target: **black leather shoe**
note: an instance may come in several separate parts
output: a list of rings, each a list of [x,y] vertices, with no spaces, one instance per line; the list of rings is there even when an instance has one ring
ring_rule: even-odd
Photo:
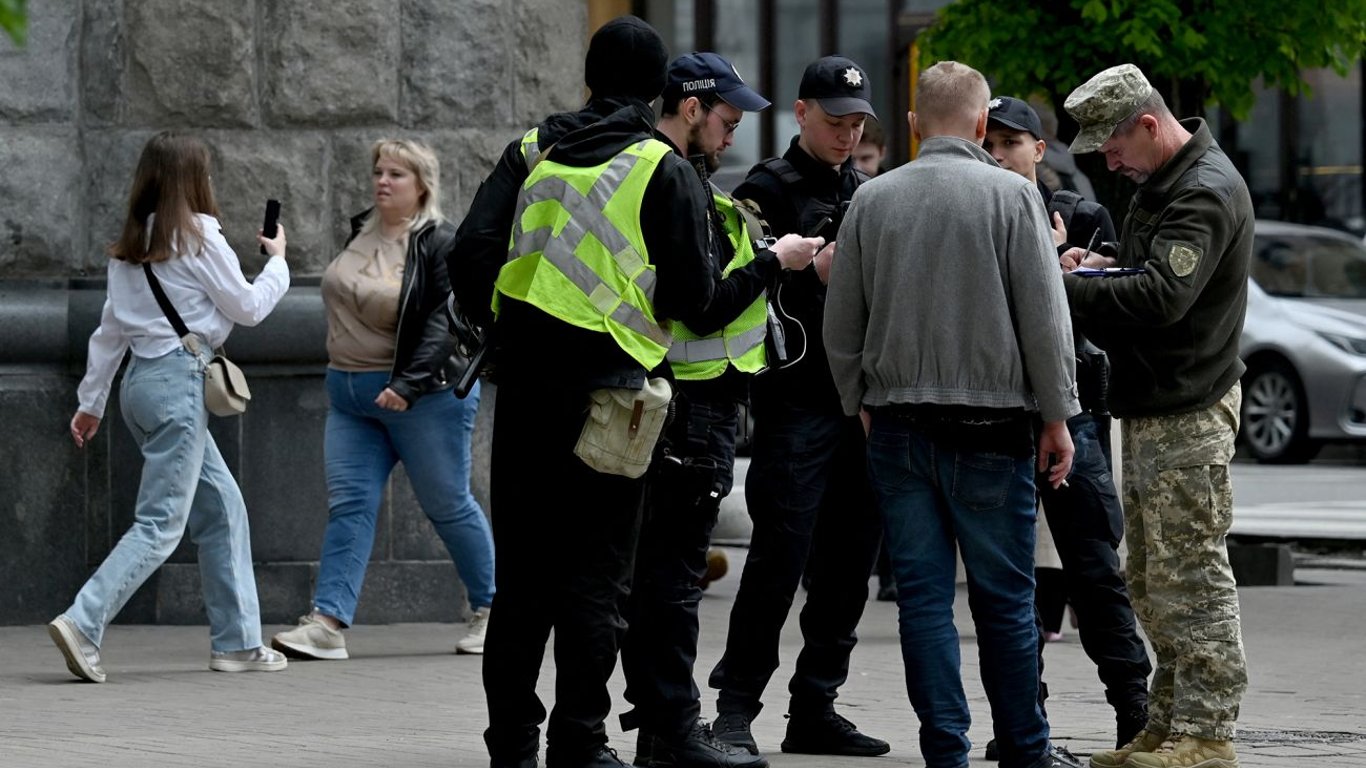
[[[652,733],[643,728],[639,728],[637,737],[636,750],[632,765],[638,768],[652,768],[654,764],[653,760],[655,739]]]
[[[999,750],[996,739],[994,738],[988,741],[984,751],[984,755],[987,760],[995,762],[999,760]]]
[[[1081,762],[1065,748],[1050,744],[1043,755],[1035,762],[1030,764],[1027,768],[1081,768]]]
[[[888,742],[862,734],[851,721],[833,712],[827,712],[816,716],[800,715],[790,715],[785,738],[781,745],[782,752],[788,753],[839,755],[854,756],[876,756],[888,753],[890,749]]]
[[[713,736],[719,741],[743,749],[753,755],[759,755],[759,750],[751,732],[750,718],[740,713],[726,713],[718,715],[712,726]]]
[[[627,768],[627,764],[621,761],[614,750],[606,746],[602,746],[591,752],[587,756],[570,759],[565,757],[564,753],[548,749],[546,762],[547,768]]]
[[[586,762],[581,763],[573,768],[625,768],[626,764],[620,760],[615,751],[605,746],[600,748],[588,758]]]
[[[719,741],[705,722],[699,720],[685,737],[676,743],[660,738],[655,738],[652,745],[652,761],[647,768],[768,768],[769,763],[764,757],[752,754],[745,748]]]

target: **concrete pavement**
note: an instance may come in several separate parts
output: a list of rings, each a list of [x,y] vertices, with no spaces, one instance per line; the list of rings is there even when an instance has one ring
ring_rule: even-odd
[[[481,735],[485,722],[479,658],[449,653],[463,626],[446,624],[363,625],[347,632],[352,661],[294,663],[283,673],[234,675],[209,672],[206,627],[113,626],[105,639],[106,685],[82,684],[72,678],[42,627],[0,627],[0,767],[97,765],[101,768],[160,766],[487,766]],[[1366,766],[1366,592],[1357,573],[1316,569],[1314,586],[1243,589],[1241,597],[1252,684],[1243,706],[1238,749],[1244,767]],[[776,768],[869,768],[922,765],[916,741],[917,722],[906,699],[893,604],[869,602],[839,709],[868,733],[890,740],[894,750],[883,758],[841,758],[782,755],[776,749],[783,736],[786,680],[800,643],[795,614],[783,634],[782,665],[769,690],[768,707],[753,725],[756,737]],[[1055,740],[1080,755],[1109,745],[1113,737],[1112,715],[1072,629],[1063,642],[1051,644],[1046,652],[1050,715]],[[703,683],[705,714],[714,712],[714,697],[703,681],[720,653],[744,550],[731,550],[732,574],[712,586],[703,603],[703,629],[697,678]],[[964,677],[973,712],[974,766],[988,766],[979,749],[990,736],[989,714],[978,676],[977,650],[961,589],[958,611],[963,650]],[[614,718],[608,723],[613,744],[627,760],[634,752],[634,737],[621,734],[614,719],[622,707],[620,673],[614,678]],[[540,680],[543,698],[552,695],[553,670],[548,663]]]

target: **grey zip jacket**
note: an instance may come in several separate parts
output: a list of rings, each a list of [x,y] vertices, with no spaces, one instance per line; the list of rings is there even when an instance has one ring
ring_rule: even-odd
[[[939,136],[924,140],[917,160],[863,184],[855,195],[840,234],[827,296],[824,339],[844,412],[853,415],[863,406],[930,404],[1038,411],[1045,421],[1060,421],[1079,413],[1071,325],[1059,267],[1040,194],[1028,180],[999,166],[980,146],[959,138]]]

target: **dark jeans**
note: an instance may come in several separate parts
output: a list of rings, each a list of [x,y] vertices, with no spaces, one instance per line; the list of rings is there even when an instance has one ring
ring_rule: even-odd
[[[706,570],[706,558],[721,499],[731,490],[739,405],[732,399],[717,399],[682,381],[676,402],[677,414],[667,439],[673,458],[709,459],[710,470],[685,469],[656,459],[647,488],[646,510],[637,552],[634,582],[627,614],[629,627],[622,646],[622,665],[626,683],[625,698],[636,708],[621,717],[624,730],[640,727],[668,740],[678,740],[690,730],[700,713],[700,694],[693,675],[699,633],[698,606],[703,592],[699,584]]]
[[[953,619],[957,554],[961,553],[967,575],[969,604],[976,629],[982,683],[988,698],[1002,768],[1025,766],[1040,758],[1048,746],[1049,727],[1038,704],[1037,633],[1033,609],[1035,520],[1035,484],[1032,458],[945,448],[900,420],[874,412],[868,446],[869,474],[881,509],[898,589],[899,629],[908,696],[919,719],[921,753],[930,768],[960,768],[968,763],[970,713],[961,678],[960,640]]]
[[[485,739],[494,762],[512,763],[535,754],[545,709],[535,690],[549,633],[555,630],[555,700],[547,730],[547,756],[554,754],[558,763],[573,763],[607,743],[604,722],[612,704],[607,687],[625,626],[622,615],[628,595],[645,481],[593,472],[572,453],[587,414],[588,395],[558,392],[553,386],[518,386],[504,382],[497,389],[491,472],[497,584],[484,655],[483,677],[490,717]]]
[[[1146,706],[1148,677],[1152,669],[1144,644],[1137,634],[1136,622],[1120,566],[1118,548],[1123,532],[1123,510],[1118,499],[1101,434],[1108,435],[1108,416],[1102,425],[1094,415],[1083,413],[1067,421],[1076,451],[1067,487],[1055,489],[1040,483],[1040,494],[1057,552],[1062,562],[1067,595],[1076,613],[1079,635],[1084,651],[1096,665],[1099,678],[1105,686],[1107,701],[1118,711],[1142,710]]]
[[[747,506],[754,525],[749,551],[731,613],[725,653],[708,678],[710,686],[719,690],[718,712],[755,716],[762,707],[761,696],[778,664],[779,636],[793,602],[795,592],[811,554],[808,595],[799,619],[804,641],[790,685],[789,713],[816,714],[832,710],[837,691],[847,678],[849,658],[857,639],[855,632],[868,598],[868,585],[881,536],[880,523],[867,481],[865,440],[858,418],[760,401],[755,404],[754,450],[745,488]]]

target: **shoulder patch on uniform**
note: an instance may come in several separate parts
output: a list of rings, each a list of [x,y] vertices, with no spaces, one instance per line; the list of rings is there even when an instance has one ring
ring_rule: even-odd
[[[1167,258],[1168,263],[1174,274],[1178,277],[1186,277],[1194,272],[1200,258],[1203,254],[1201,249],[1192,245],[1181,243],[1173,243],[1170,248]]]

